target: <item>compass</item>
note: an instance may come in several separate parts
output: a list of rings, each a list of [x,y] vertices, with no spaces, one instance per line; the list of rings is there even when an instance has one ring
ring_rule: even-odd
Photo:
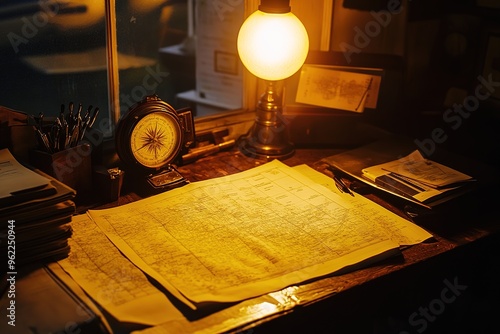
[[[190,109],[176,110],[157,96],[153,94],[130,108],[128,112],[118,123],[116,131],[116,149],[125,169],[131,173],[135,181],[144,190],[158,192],[170,189],[188,183],[175,168],[175,164],[180,156],[188,150],[195,142],[194,126],[192,113]]]
[[[170,162],[177,152],[181,144],[181,130],[180,125],[174,117],[168,113],[159,111],[148,114],[138,120],[134,128],[131,132],[130,146],[132,154],[136,161],[141,165],[148,168],[159,168]]]

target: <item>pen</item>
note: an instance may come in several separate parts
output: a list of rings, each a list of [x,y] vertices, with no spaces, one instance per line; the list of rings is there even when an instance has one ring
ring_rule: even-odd
[[[235,143],[235,139],[229,140],[216,145],[213,144],[193,150],[190,152],[182,156],[182,163],[185,164],[192,162],[202,157],[219,152],[220,151],[232,147]]]
[[[52,148],[54,152],[60,151],[59,150],[59,143],[60,127],[57,122],[52,126],[51,133],[51,135],[53,147]]]
[[[63,114],[61,120],[60,118],[61,126],[60,141],[59,146],[61,150],[63,150],[67,148],[69,132],[68,125]]]
[[[423,192],[427,190],[426,189],[416,183],[417,181],[413,181],[410,179],[405,178],[405,177],[398,174],[397,173],[389,172],[388,176],[394,178],[405,185],[415,189],[419,192]]]
[[[40,143],[48,153],[52,153],[51,147],[48,139],[45,133],[44,133],[39,129],[35,127],[34,126],[35,133]]]
[[[97,106],[94,110],[92,117],[90,119],[88,126],[90,128],[92,127],[99,113],[99,109]]]
[[[82,105],[80,102],[79,107],[77,113],[77,118],[81,118]]]
[[[44,115],[41,111],[39,114],[38,130],[39,129],[41,131],[43,131],[43,121]]]
[[[95,108],[93,113],[90,117],[90,112],[93,106],[89,106],[83,118],[79,135],[79,140],[83,140],[85,133],[86,129],[92,127],[99,113],[99,108],[97,107]]]
[[[74,119],[73,116],[74,106],[73,102],[70,102],[69,105],[69,110],[67,118],[67,122],[70,129],[73,129],[73,123]]]
[[[354,197],[354,195],[352,191],[350,189],[344,182],[342,179],[334,174],[333,176],[333,180],[334,180],[337,187],[340,191],[348,194]]]
[[[73,127],[72,132],[71,130],[70,147],[72,147],[76,146],[79,140],[79,130],[80,126],[78,120],[77,122]]]
[[[354,197],[354,193],[351,190],[345,183],[342,179],[338,174],[338,171],[334,168],[330,166],[328,166],[327,169],[331,171],[333,175],[333,177],[332,177],[337,187],[341,192],[346,193]]]

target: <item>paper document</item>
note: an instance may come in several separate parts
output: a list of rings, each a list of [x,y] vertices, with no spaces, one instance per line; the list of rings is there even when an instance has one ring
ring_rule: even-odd
[[[119,321],[124,322],[138,323],[148,325],[155,325],[175,319],[179,319],[183,317],[178,309],[173,306],[166,296],[151,284],[142,272],[120,253],[88,215],[82,215],[74,216],[72,221],[73,235],[68,241],[71,247],[69,257],[58,262],[63,269],[98,303]]]
[[[378,166],[385,170],[394,173],[406,178],[420,182],[430,187],[439,188],[456,185],[458,183],[475,180],[470,176],[441,164],[424,158],[418,149],[414,151],[406,157]]]
[[[9,197],[29,191],[35,191],[38,189],[43,188],[49,185],[50,181],[46,178],[25,167],[18,162],[10,152],[8,149],[0,149],[0,184],[3,184],[0,188],[0,201]]]
[[[372,108],[376,108],[381,79],[381,76],[350,72],[313,66],[304,66],[301,72],[297,91],[296,102],[350,111],[359,113],[363,112],[365,107]]]
[[[417,200],[424,203],[427,201],[442,197],[458,190],[466,183],[476,181],[472,177],[446,166],[424,158],[418,150],[414,150],[411,154],[396,160],[362,169],[363,176],[372,181],[386,188]]]
[[[198,98],[208,104],[222,104],[234,109],[241,108],[244,90],[243,85],[243,67],[239,58],[236,43],[238,32],[244,20],[245,1],[234,2],[230,5],[224,5],[211,1],[196,1],[196,28],[197,32],[196,43],[196,91]],[[218,5],[227,6],[227,10],[219,10]]]
[[[338,271],[343,268],[397,249],[402,244],[416,244],[430,237],[427,232],[371,202],[337,194],[277,160],[259,167],[233,175],[195,183],[116,208],[89,211],[91,217],[123,254],[177,297],[193,308],[204,302],[233,302],[256,296]]]
[[[393,241],[402,246],[405,245],[413,245],[425,241],[433,236],[420,227],[402,218],[380,206],[367,198],[358,195],[354,198],[346,198],[346,200],[352,201],[354,205],[361,209],[364,208],[380,219],[379,224],[381,228],[385,228]],[[332,191],[344,197],[347,197],[345,193],[341,192],[336,185],[334,180],[324,174],[317,171],[306,165],[300,165],[293,168],[313,181],[326,187]]]

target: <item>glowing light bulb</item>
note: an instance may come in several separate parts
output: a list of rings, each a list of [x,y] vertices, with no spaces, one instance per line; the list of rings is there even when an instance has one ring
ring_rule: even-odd
[[[307,56],[309,48],[309,41],[306,29],[299,19],[292,12],[275,14],[276,13],[268,13],[258,10],[249,16],[240,29],[237,42],[238,51],[243,64],[251,73],[260,78],[271,81],[282,80],[292,75],[300,69]]]

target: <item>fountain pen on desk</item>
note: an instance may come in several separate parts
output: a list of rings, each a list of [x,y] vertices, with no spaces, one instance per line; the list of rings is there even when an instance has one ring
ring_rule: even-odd
[[[337,187],[341,192],[346,193],[354,197],[354,194],[348,186],[346,185],[341,176],[339,176],[339,171],[334,168],[330,166],[327,168],[332,172],[333,176],[334,177],[332,177]]]
[[[350,189],[344,182],[341,178],[335,175],[334,174],[333,179],[337,187],[340,191],[348,194],[354,197],[354,195],[352,191]]]

